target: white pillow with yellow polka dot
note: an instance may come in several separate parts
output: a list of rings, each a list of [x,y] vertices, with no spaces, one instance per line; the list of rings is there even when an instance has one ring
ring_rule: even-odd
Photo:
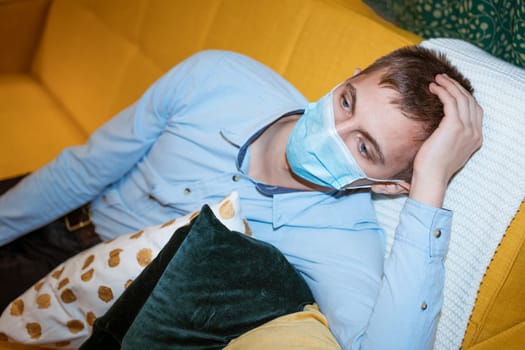
[[[101,243],[67,260],[10,304],[4,311],[0,319],[0,339],[20,343],[44,346],[49,348],[76,349],[88,338],[91,333],[94,320],[105,313],[126,288],[155,257],[177,229],[188,224],[199,213],[198,211],[179,218],[173,219],[161,225],[148,227],[132,234],[124,235],[110,241]],[[249,228],[241,213],[239,196],[235,191],[219,202],[210,206],[217,218],[230,230],[249,234]]]

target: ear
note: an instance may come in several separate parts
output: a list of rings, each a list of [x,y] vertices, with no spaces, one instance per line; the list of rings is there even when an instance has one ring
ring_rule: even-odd
[[[374,192],[379,194],[392,195],[408,194],[410,190],[410,183],[403,181],[398,182],[394,182],[376,183],[372,185],[371,190]]]

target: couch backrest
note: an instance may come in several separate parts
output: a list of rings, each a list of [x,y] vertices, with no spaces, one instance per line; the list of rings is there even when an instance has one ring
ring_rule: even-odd
[[[43,38],[33,65],[33,72],[87,132],[91,132],[111,116],[137,99],[149,84],[178,62],[193,53],[206,48],[234,50],[251,56],[270,66],[295,84],[308,98],[315,99],[335,84],[353,73],[355,68],[364,66],[378,56],[398,47],[417,42],[417,37],[401,31],[392,31],[389,25],[374,17],[372,12],[358,0],[261,0],[257,1],[235,0],[74,0],[55,0],[50,10]]]

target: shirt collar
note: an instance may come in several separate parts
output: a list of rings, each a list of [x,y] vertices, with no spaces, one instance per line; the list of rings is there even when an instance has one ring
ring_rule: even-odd
[[[264,126],[252,135],[248,139],[240,148],[238,153],[236,165],[238,170],[241,170],[243,163],[245,159],[248,148],[267,128],[279,120],[290,116],[304,113],[304,109],[298,109],[286,113],[269,124]],[[300,190],[283,187],[265,184],[265,183],[256,182],[255,185],[258,191],[267,196],[272,196],[278,194],[283,194],[297,192]]]
[[[226,129],[221,130],[220,133],[221,137],[227,142],[233,146],[239,149],[236,161],[236,166],[238,170],[244,173],[243,164],[245,161],[249,146],[270,126],[279,120],[283,118],[298,114],[303,114],[305,109],[295,109],[281,115],[281,116],[257,130],[247,133],[245,132],[250,130],[244,130],[244,135],[240,135],[232,132]],[[258,182],[254,182],[258,191],[267,196],[272,196],[278,194],[285,194],[300,191],[300,190],[277,186],[270,185]]]
[[[253,118],[253,120],[243,121],[239,124],[231,127],[222,127],[220,130],[220,135],[226,142],[239,149],[246,144],[248,145],[268,127],[280,119],[294,114],[304,114],[304,106],[290,105],[286,108],[280,108],[268,113],[265,117],[259,118]]]

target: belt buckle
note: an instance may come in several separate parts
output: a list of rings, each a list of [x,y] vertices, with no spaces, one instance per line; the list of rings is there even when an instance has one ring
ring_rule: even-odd
[[[71,224],[69,218],[69,216],[66,216],[64,221],[65,223],[66,229],[70,232],[72,232],[87,226],[91,224],[91,212],[88,207],[85,206],[80,209],[81,213],[81,218],[79,222],[75,224]],[[87,219],[83,219],[86,215],[87,213]]]

